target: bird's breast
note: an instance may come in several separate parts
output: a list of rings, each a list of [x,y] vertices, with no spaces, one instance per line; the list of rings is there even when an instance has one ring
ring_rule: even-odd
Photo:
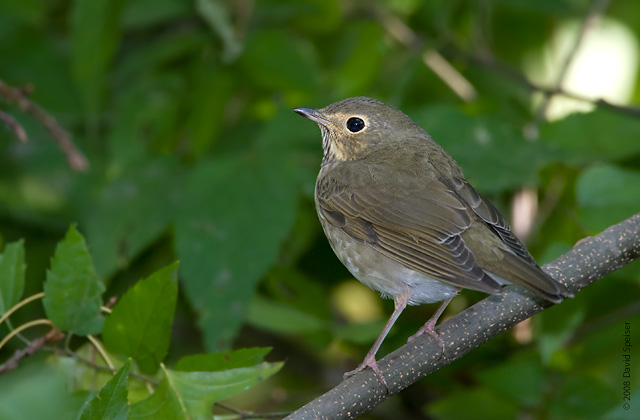
[[[453,286],[434,279],[420,272],[410,269],[378,252],[370,245],[354,238],[345,233],[341,228],[332,225],[318,212],[319,218],[326,236],[335,254],[355,278],[368,287],[378,291],[385,297],[392,297],[401,293],[410,292],[409,304],[413,305],[437,302],[447,299],[456,295],[458,290]]]

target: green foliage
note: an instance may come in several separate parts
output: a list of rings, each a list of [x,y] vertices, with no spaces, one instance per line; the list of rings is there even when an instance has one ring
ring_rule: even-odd
[[[3,254],[0,254],[0,316],[5,314],[7,310],[17,303],[23,295],[25,278],[24,245],[24,241],[20,240],[16,242],[6,245]]]
[[[58,329],[80,335],[97,334],[102,328],[104,319],[100,313],[102,302],[101,296],[105,288],[103,284],[96,275],[92,260],[83,237],[72,224],[63,241],[59,243],[51,262],[51,268],[47,272],[47,276],[44,286],[45,296],[43,300],[44,309],[48,317]]]
[[[224,400],[241,392],[274,374],[282,367],[281,363],[262,363],[253,367],[237,368],[219,372],[182,372],[163,369],[163,379],[156,392],[146,399],[131,406],[130,419],[156,419],[160,418],[173,419],[183,418],[200,419],[206,419],[211,418],[211,407],[215,402]]]
[[[127,420],[129,412],[127,387],[130,364],[130,359],[124,364],[112,378],[89,403],[85,405],[81,413],[80,420]]]
[[[18,360],[16,370],[0,374],[0,418],[78,418],[80,411],[126,394],[131,417],[145,415],[162,405],[167,417],[204,416],[211,404],[277,371],[279,364],[262,364],[268,348],[291,366],[272,379],[268,392],[258,387],[230,402],[247,410],[276,411],[298,407],[332,385],[364,355],[384,323],[392,303],[342,296],[341,287],[351,276],[333,255],[318,223],[313,201],[314,181],[322,158],[319,128],[291,112],[294,107],[320,107],[349,96],[366,95],[388,102],[414,118],[459,162],[469,180],[509,218],[512,199],[523,186],[538,193],[538,212],[526,244],[538,261],[550,261],[580,241],[640,210],[640,117],[594,101],[593,109],[544,120],[537,91],[519,80],[521,75],[551,90],[560,72],[546,59],[561,47],[573,45],[579,36],[557,39],[563,28],[584,21],[589,4],[570,0],[451,1],[388,0],[367,3],[318,0],[223,1],[219,0],[78,0],[67,2],[0,0],[0,81],[29,93],[25,96],[49,113],[91,163],[88,172],[75,173],[49,130],[23,106],[1,94],[0,110],[25,128],[29,141],[21,143],[0,120],[0,316],[44,289],[43,306],[37,300],[19,308],[0,327],[0,340],[31,320],[38,324],[20,334],[32,344],[45,337],[48,320],[68,338],[53,337],[32,358]],[[640,300],[640,267],[636,262],[531,320],[532,341],[517,341],[511,333],[483,346],[382,406],[372,417],[417,417],[416,407],[434,418],[629,418],[620,406],[619,357],[621,327],[626,320],[640,326],[636,301]],[[640,38],[640,4],[635,0],[611,2],[599,21],[622,25],[637,45]],[[381,349],[380,356],[400,345],[429,317],[429,308],[411,308],[400,317]],[[640,103],[637,51],[627,51],[624,66],[633,80],[613,97],[595,93],[615,105]],[[604,74],[617,64],[600,58],[606,67],[578,64],[584,92],[568,84],[563,88],[585,96],[601,83],[625,78]],[[0,351],[0,367],[29,345],[14,337]],[[594,23],[582,41],[601,39],[612,51],[625,43],[601,38]],[[454,91],[463,79],[474,88],[475,97],[462,99]],[[425,52],[437,52],[442,61],[425,65]],[[464,305],[471,304],[478,294],[463,294]],[[86,336],[103,349],[110,367]],[[128,375],[123,372],[126,357],[132,357]],[[111,315],[102,316],[102,305],[113,307]],[[638,383],[633,381],[632,396],[638,401]],[[541,68],[556,72],[543,78]]]
[[[218,353],[201,354],[186,356],[180,359],[176,365],[176,370],[186,372],[200,371],[215,372],[231,369],[241,368],[253,366],[261,362],[271,349],[269,348],[245,348],[240,350]]]
[[[131,289],[124,294],[107,318],[102,333],[106,345],[111,351],[134,358],[143,373],[154,374],[167,354],[170,342],[171,325],[173,321],[178,291],[177,278],[178,263],[169,266],[157,271],[147,278],[140,281]]]
[[[245,391],[280,370],[282,363],[269,363],[262,361],[270,349],[256,348],[218,354],[195,354],[181,359],[176,370],[168,369],[163,365],[168,352],[178,293],[178,262],[160,269],[137,283],[120,298],[105,321],[92,312],[100,310],[100,298],[92,295],[104,289],[94,272],[92,258],[81,235],[72,224],[66,236],[57,246],[44,287],[43,307],[56,328],[80,335],[99,334],[106,345],[113,353],[105,351],[100,341],[94,336],[91,342],[94,348],[85,345],[75,350],[66,347],[62,350],[73,357],[66,357],[56,353],[40,368],[44,381],[39,385],[42,392],[63,400],[59,412],[38,413],[37,418],[68,418],[65,412],[79,412],[79,419],[112,419],[145,418],[161,419],[182,418],[204,419],[209,417],[214,403]],[[9,280],[17,278],[12,274],[22,268],[23,241],[6,246],[1,268],[12,275]],[[23,418],[24,413],[37,413],[39,411],[24,407],[20,391],[21,376],[13,379],[15,395],[10,393],[16,410],[0,411],[2,418],[12,419]],[[152,393],[129,380],[130,375],[156,388]],[[159,383],[153,378],[141,374],[155,374],[160,366],[162,371]],[[74,394],[61,394],[53,389],[76,390]],[[101,389],[88,400],[88,391],[95,390],[97,385]],[[130,358],[123,362],[112,353],[124,355]],[[95,363],[96,349],[99,353],[101,362]],[[3,261],[13,270],[4,269]],[[86,400],[80,411],[81,399]],[[120,365],[116,373],[113,365]]]

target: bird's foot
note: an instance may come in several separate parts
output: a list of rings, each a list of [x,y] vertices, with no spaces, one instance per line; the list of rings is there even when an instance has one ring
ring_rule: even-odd
[[[437,320],[432,318],[428,321],[418,330],[416,334],[413,335],[408,338],[408,343],[412,341],[416,338],[426,333],[433,337],[441,345],[442,351],[440,357],[442,357],[445,351],[445,343],[443,339],[435,332],[435,327]]]
[[[367,355],[361,364],[355,369],[344,374],[344,379],[347,379],[353,376],[362,371],[368,367],[373,371],[378,381],[385,387],[387,394],[389,394],[389,388],[385,379],[382,373],[379,368],[378,364],[375,358],[375,354],[367,354]]]

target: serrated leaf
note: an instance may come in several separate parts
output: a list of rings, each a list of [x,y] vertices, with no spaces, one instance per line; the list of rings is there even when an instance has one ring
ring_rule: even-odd
[[[102,336],[106,345],[111,351],[131,357],[136,361],[142,372],[149,374],[154,374],[167,354],[170,341],[171,327],[174,316],[178,290],[177,279],[178,262],[157,271],[145,279],[141,280],[132,288],[126,292],[114,307],[111,313],[105,322]]]
[[[96,334],[101,331],[104,319],[100,312],[102,302],[101,295],[105,289],[104,284],[97,278],[92,259],[82,235],[71,225],[63,241],[58,244],[51,263],[51,267],[47,272],[44,288],[45,295],[43,303],[46,314],[58,329],[80,335]]]
[[[128,401],[128,379],[130,364],[130,360],[127,360],[110,381],[105,384],[100,391],[89,403],[85,405],[81,413],[80,420],[127,420],[129,408]]]
[[[124,0],[94,0],[90,1],[76,0],[73,6],[71,20],[72,58],[72,72],[89,112],[93,113],[97,112],[105,84],[104,80],[107,73],[108,66],[116,50],[120,35],[119,20]]]
[[[204,354],[199,354],[182,357],[178,362],[176,366],[176,371],[181,371],[192,372],[196,371],[203,372],[215,372],[238,368],[254,366],[262,362],[264,358],[271,348],[245,348],[233,351]]]
[[[176,248],[183,267],[182,272],[186,294],[199,316],[199,322],[204,334],[205,346],[209,351],[227,349],[237,331],[242,324],[248,303],[254,294],[259,280],[275,261],[281,244],[288,234],[294,221],[297,201],[297,184],[295,167],[285,159],[271,155],[261,155],[257,157],[232,157],[203,163],[196,168],[189,179],[182,209],[176,222],[175,237]]]
[[[0,254],[0,316],[13,306],[20,301],[24,291],[25,271],[24,240],[19,240],[5,246],[3,254]]]
[[[180,419],[187,418],[192,420],[211,419],[211,408],[214,403],[228,398],[246,390],[277,372],[282,367],[282,363],[265,363],[252,367],[233,369],[220,372],[180,372],[167,369],[163,367],[164,377],[161,384],[149,398],[131,406],[130,419]]]

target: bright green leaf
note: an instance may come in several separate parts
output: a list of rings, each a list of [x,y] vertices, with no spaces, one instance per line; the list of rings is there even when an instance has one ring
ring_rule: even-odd
[[[102,301],[101,296],[105,288],[102,282],[97,277],[92,260],[83,237],[72,224],[63,241],[59,243],[51,262],[51,266],[47,273],[44,285],[45,296],[43,300],[44,309],[48,317],[58,329],[71,332],[80,335],[96,334],[101,331],[104,319],[100,312]]]
[[[130,419],[181,419],[188,418],[192,420],[211,419],[211,408],[214,403],[223,400],[240,393],[262,381],[275,373],[282,367],[282,363],[269,363],[265,362],[255,366],[228,370],[220,372],[179,372],[163,368],[164,378],[161,384],[149,398],[131,406]]]
[[[593,167],[583,172],[578,179],[576,186],[576,197],[580,206],[579,211],[580,220],[587,229],[592,232],[598,232],[613,224],[617,223],[637,213],[640,208],[640,172],[608,165]]]
[[[88,111],[92,114],[98,111],[102,94],[106,84],[105,79],[110,62],[116,50],[119,41],[120,33],[119,23],[121,10],[125,0],[74,0],[71,21],[72,49],[72,70],[77,84],[84,98]]]
[[[191,372],[197,371],[202,372],[214,372],[253,366],[263,362],[264,357],[272,348],[245,348],[233,351],[216,353],[189,355],[184,357],[179,360],[176,366],[176,370]]]
[[[24,241],[19,239],[19,241],[7,244],[4,249],[4,253],[0,255],[0,315],[2,315],[20,300],[24,292],[25,270]]]
[[[103,338],[108,348],[113,351],[134,358],[143,373],[153,374],[167,355],[170,341],[171,326],[173,321],[178,291],[177,278],[178,262],[157,271],[145,279],[139,281],[135,286],[125,293],[112,310],[104,325]]]
[[[113,377],[88,404],[86,404],[81,413],[80,420],[127,420],[129,408],[128,401],[128,379],[130,364],[130,360],[128,360],[118,371]]]

